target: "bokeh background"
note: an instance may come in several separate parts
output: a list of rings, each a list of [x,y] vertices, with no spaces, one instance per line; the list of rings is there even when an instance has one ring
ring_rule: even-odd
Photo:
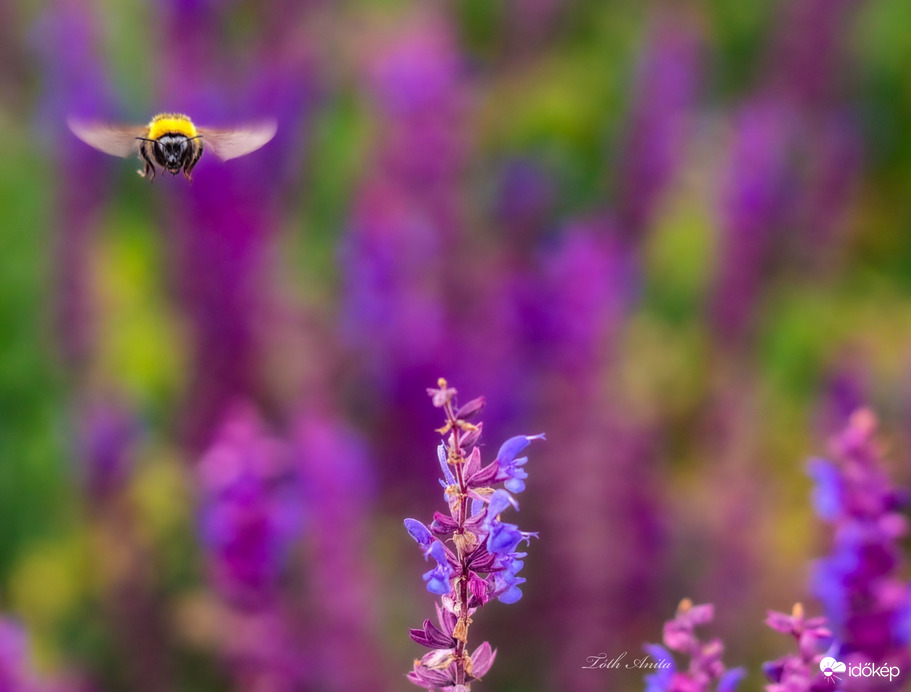
[[[417,1],[247,0],[16,0],[0,5],[0,624],[0,662],[7,690],[190,691],[400,690],[419,648],[406,633],[434,611],[419,574],[426,568],[401,522],[443,508],[435,451],[439,416],[424,391],[444,375],[466,400],[484,394],[486,458],[510,435],[546,432],[548,441],[532,446],[518,524],[541,535],[530,547],[523,599],[515,605],[492,604],[478,613],[470,636],[498,647],[500,656],[479,690],[642,690],[641,671],[581,670],[591,654],[638,656],[684,596],[717,605],[710,632],[726,641],[725,662],[751,669],[742,689],[761,689],[760,662],[781,655],[788,643],[762,625],[765,612],[803,601],[811,615],[822,610],[808,587],[812,561],[827,553],[832,533],[814,516],[805,466],[861,403],[878,412],[893,479],[908,487],[911,377],[911,4],[903,0],[692,1],[590,0]],[[141,123],[167,109],[213,127],[274,116],[279,135],[258,153],[223,165],[204,155],[189,185],[181,178],[140,179],[136,162],[105,157],[66,131],[66,116]]]

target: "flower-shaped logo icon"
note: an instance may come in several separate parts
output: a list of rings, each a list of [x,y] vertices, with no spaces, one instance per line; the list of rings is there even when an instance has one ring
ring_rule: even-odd
[[[835,679],[837,678],[836,673],[844,673],[846,670],[846,664],[838,661],[832,657],[825,657],[820,661],[819,666],[822,673],[828,678]]]

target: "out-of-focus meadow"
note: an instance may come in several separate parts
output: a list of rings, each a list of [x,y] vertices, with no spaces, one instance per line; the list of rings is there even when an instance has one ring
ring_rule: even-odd
[[[832,532],[814,515],[805,465],[861,404],[876,410],[895,482],[908,488],[911,401],[911,2],[830,0],[671,2],[564,0],[341,2],[314,0],[51,0],[0,4],[0,688],[4,690],[186,691],[398,690],[420,649],[406,632],[434,612],[420,575],[427,569],[401,521],[445,509],[436,458],[440,417],[424,391],[444,375],[466,400],[485,394],[484,460],[512,435],[547,432],[531,451],[519,522],[541,536],[528,548],[522,601],[483,607],[470,634],[500,651],[480,690],[642,690],[642,671],[582,669],[592,654],[639,656],[684,596],[717,606],[710,632],[725,639],[725,662],[751,669],[742,689],[761,689],[760,662],[782,655],[788,643],[762,625],[766,609],[823,611],[810,588],[811,563],[829,550]],[[104,156],[66,131],[66,116],[141,123],[160,111],[179,111],[213,127],[273,116],[279,133],[263,150],[224,165],[204,154],[191,182],[161,174],[151,185],[134,173],[139,163]]]

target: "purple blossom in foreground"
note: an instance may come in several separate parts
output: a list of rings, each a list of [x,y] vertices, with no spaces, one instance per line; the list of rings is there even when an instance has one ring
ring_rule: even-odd
[[[906,579],[901,576],[904,570],[900,542],[907,531],[907,522],[900,512],[906,500],[892,485],[883,469],[880,450],[874,439],[877,423],[870,410],[862,409],[852,415],[846,427],[831,443],[834,461],[815,459],[809,464],[809,472],[816,482],[814,504],[819,515],[835,527],[834,545],[830,555],[816,563],[813,576],[813,589],[825,606],[837,645],[832,655],[841,662],[876,663],[887,662],[904,668],[910,664],[907,648],[911,638],[911,590]],[[895,681],[881,689],[897,689],[902,683]]]
[[[695,605],[688,599],[684,599],[678,607],[675,617],[665,623],[663,634],[664,646],[653,644],[644,647],[648,654],[655,659],[654,665],[658,672],[645,676],[646,692],[706,692],[710,690],[717,692],[732,692],[746,673],[741,667],[727,670],[721,659],[724,647],[721,641],[715,638],[703,643],[695,634],[695,627],[711,622],[714,617],[714,607],[710,604]],[[689,657],[690,663],[686,670],[678,669],[669,650],[681,653]]]
[[[543,435],[513,437],[502,445],[495,461],[482,467],[478,446],[482,425],[469,422],[484,406],[483,398],[475,399],[459,409],[455,404],[456,391],[441,378],[437,389],[428,389],[435,406],[443,409],[447,420],[439,432],[447,436],[438,449],[445,498],[449,506],[449,516],[436,512],[430,527],[414,519],[405,519],[405,529],[435,566],[423,575],[428,591],[442,597],[437,609],[438,626],[426,619],[422,628],[410,630],[411,639],[432,650],[417,662],[407,678],[417,686],[449,692],[467,692],[472,681],[481,678],[492,665],[496,653],[486,641],[469,654],[467,646],[469,625],[476,609],[495,598],[505,603],[514,603],[522,597],[520,586],[525,580],[519,576],[526,553],[516,550],[537,534],[521,531],[516,525],[502,521],[501,514],[511,508],[518,509],[518,503],[507,490],[492,488],[494,484],[504,481],[515,493],[524,490],[524,458],[515,458],[535,439],[545,439]]]
[[[769,692],[821,692],[833,687],[832,680],[824,675],[820,668],[820,663],[832,641],[832,634],[826,626],[825,617],[806,618],[802,605],[798,603],[794,606],[791,614],[769,611],[766,621],[767,625],[777,631],[794,637],[798,644],[798,652],[764,664],[763,672],[771,682],[764,688]]]

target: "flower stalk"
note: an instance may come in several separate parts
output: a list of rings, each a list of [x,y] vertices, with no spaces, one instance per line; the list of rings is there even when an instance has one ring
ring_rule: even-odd
[[[426,559],[433,559],[437,565],[423,575],[427,590],[442,597],[436,609],[439,626],[426,619],[422,628],[410,630],[411,639],[433,651],[416,661],[408,680],[419,686],[449,692],[468,692],[472,681],[481,678],[492,665],[496,653],[486,641],[469,654],[468,633],[476,609],[495,598],[507,604],[521,599],[520,585],[526,580],[518,576],[526,553],[517,551],[518,546],[537,534],[520,531],[516,525],[503,522],[499,515],[511,507],[517,509],[518,504],[512,494],[524,491],[527,474],[522,467],[528,459],[516,457],[532,440],[543,439],[543,435],[512,437],[502,445],[495,460],[482,468],[478,444],[483,424],[470,422],[484,407],[484,398],[475,399],[461,407],[456,406],[456,391],[441,378],[436,389],[427,389],[434,405],[444,412],[444,424],[436,431],[445,437],[437,453],[443,476],[441,483],[449,510],[449,517],[437,511],[429,527],[416,519],[405,519],[405,528],[420,547]]]

